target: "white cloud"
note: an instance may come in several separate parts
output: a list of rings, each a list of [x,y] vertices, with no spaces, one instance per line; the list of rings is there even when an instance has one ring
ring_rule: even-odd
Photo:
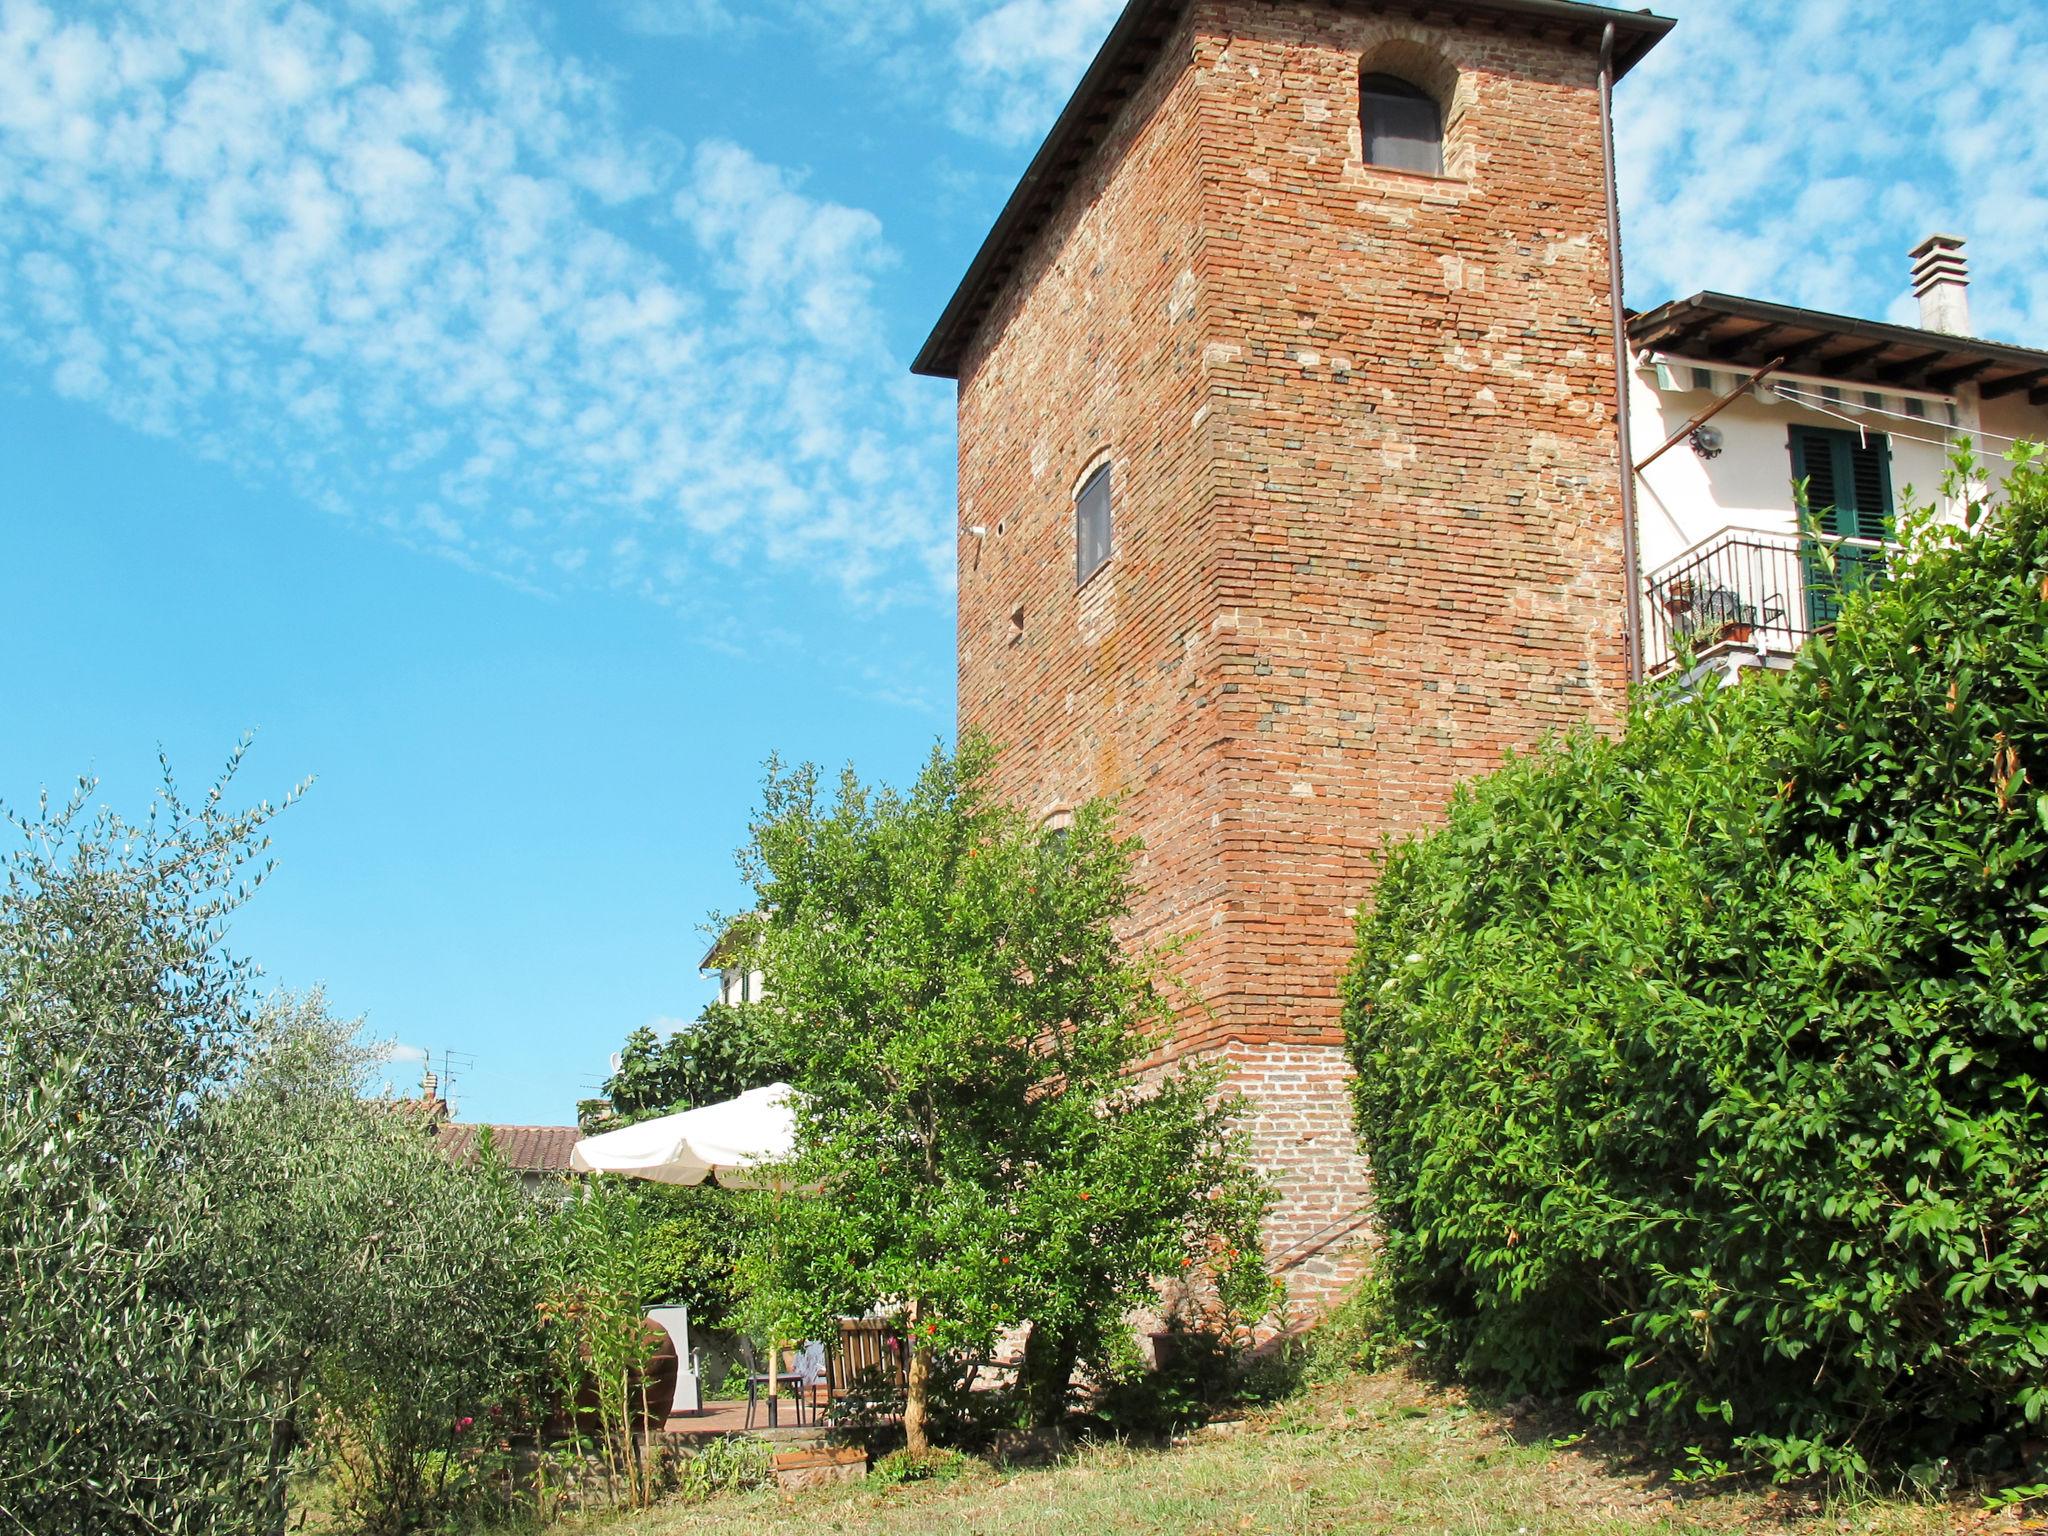
[[[2029,109],[2048,68],[2048,41],[2035,26],[2032,0],[1992,0],[1967,8],[1850,6],[1843,0],[1784,5],[1777,0],[1673,0],[1681,24],[1620,87],[1617,113],[1630,299],[1641,304],[1710,288],[1851,313],[1913,320],[1906,252],[1926,234],[1945,229],[1969,239],[1974,270],[1973,319],[1976,330],[2037,344],[2048,340],[2048,273],[2037,259],[2048,235],[2048,115]]]
[[[375,520],[403,541],[524,586],[600,580],[685,609],[711,607],[703,572],[793,567],[866,603],[943,592],[951,566],[941,482],[945,422],[905,388],[874,309],[873,280],[893,259],[873,215],[805,194],[799,178],[728,143],[683,148],[629,129],[605,80],[534,33],[516,7],[340,5],[334,14],[253,0],[167,0],[115,8],[9,0],[0,11],[0,345],[60,392],[347,516]],[[860,469],[884,444],[896,473],[879,486]]]
[[[741,29],[754,19],[728,0],[612,0],[610,8],[618,25],[626,31],[642,36],[672,38],[697,38]]]
[[[378,1060],[387,1065],[424,1065],[428,1059],[428,1052],[423,1048],[392,1041],[384,1044],[377,1053]]]
[[[1007,0],[974,19],[959,32],[953,53],[964,74],[952,94],[955,124],[1007,142],[1042,136],[1096,53],[1121,7],[1121,0]]]
[[[932,117],[974,137],[1012,145],[1030,142],[1045,134],[1122,9],[1123,0],[891,0],[784,0],[775,7],[757,7],[740,0],[611,0],[610,13],[622,29],[642,36],[690,40],[778,31],[825,51],[868,82],[885,81],[890,94],[917,102]]]

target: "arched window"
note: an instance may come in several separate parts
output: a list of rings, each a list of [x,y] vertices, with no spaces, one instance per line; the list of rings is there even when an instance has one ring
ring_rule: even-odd
[[[1442,114],[1436,100],[1418,87],[1392,75],[1366,74],[1360,80],[1361,121],[1364,158],[1367,164],[1431,175],[1444,174]]]
[[[1110,558],[1112,551],[1111,467],[1106,461],[1088,477],[1076,494],[1077,586],[1085,584]]]

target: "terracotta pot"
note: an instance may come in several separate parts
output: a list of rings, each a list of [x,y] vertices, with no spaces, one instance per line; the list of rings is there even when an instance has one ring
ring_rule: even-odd
[[[627,1404],[639,1431],[659,1431],[666,1420],[667,1406],[672,1403],[679,1366],[674,1343],[667,1331],[650,1320],[646,1321],[647,1337],[653,1352],[646,1371],[646,1414],[642,1416],[641,1371],[630,1373]],[[599,1387],[594,1381],[585,1378],[573,1402],[559,1399],[551,1405],[544,1421],[544,1432],[550,1439],[566,1436],[579,1418],[588,1432],[599,1420]]]

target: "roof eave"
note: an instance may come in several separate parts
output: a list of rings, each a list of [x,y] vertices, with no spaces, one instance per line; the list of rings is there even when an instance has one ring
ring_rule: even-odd
[[[1130,0],[1011,194],[911,366],[914,375],[957,379],[963,355],[980,323],[973,314],[994,268],[1002,261],[1037,208],[1039,190],[1048,177],[1078,147],[1083,158],[1095,145],[1078,143],[1093,129],[1102,126],[1095,99],[1120,75],[1134,74],[1141,80],[1158,61],[1154,55],[1137,62],[1127,57],[1156,27],[1162,17],[1176,18],[1188,0]],[[1625,75],[1675,24],[1675,20],[1644,11],[1626,12],[1577,0],[1465,0],[1462,8],[1538,17],[1588,26],[1616,25],[1615,77]],[[1428,0],[1377,0],[1380,4],[1425,5]],[[1167,37],[1153,39],[1162,47]]]
[[[1087,127],[1087,108],[1096,94],[1129,65],[1123,55],[1136,44],[1161,13],[1177,11],[1186,0],[1130,0],[1012,192],[911,367],[912,374],[933,377],[957,377],[960,353],[969,337],[958,334],[988,275],[1032,211],[1038,187],[1074,146]],[[1156,59],[1146,60],[1147,73]]]
[[[1629,330],[1634,344],[1654,349],[1666,348],[1678,356],[1701,355],[1688,349],[1687,334],[1711,344],[1712,319],[1702,326],[1695,317],[1706,316],[1753,322],[1764,329],[1748,335],[1761,337],[1768,330],[1812,333],[1865,344],[1857,368],[1840,376],[1852,380],[1864,366],[1875,366],[1896,376],[1875,382],[1910,383],[1909,373],[1941,375],[1959,360],[1981,360],[1985,371],[2004,370],[2008,377],[1992,384],[2002,392],[2032,391],[2048,383],[2048,352],[2012,344],[1773,303],[1708,290],[1655,307],[1631,318]],[[1841,353],[1829,358],[1802,341],[1795,347],[1817,352],[1810,366],[1822,370],[1846,362]],[[1885,357],[1894,348],[1930,354],[1919,361]],[[1734,343],[1721,342],[1734,356],[1746,338],[1738,337]],[[1778,351],[1782,336],[1763,350]]]

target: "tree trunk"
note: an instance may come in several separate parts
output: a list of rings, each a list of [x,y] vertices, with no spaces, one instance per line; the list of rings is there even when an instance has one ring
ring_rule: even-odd
[[[914,1456],[922,1456],[929,1451],[928,1412],[931,1359],[930,1346],[917,1337],[921,1307],[913,1301],[908,1309],[909,1353],[903,1422],[907,1450]]]

